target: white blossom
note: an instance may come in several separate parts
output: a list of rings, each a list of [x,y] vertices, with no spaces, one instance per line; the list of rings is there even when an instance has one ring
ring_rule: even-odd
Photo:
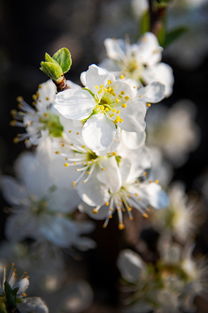
[[[184,190],[184,186],[180,183],[176,183],[170,187],[169,196],[170,204],[166,210],[161,210],[156,214],[154,216],[153,222],[159,230],[163,232],[167,232],[173,235],[180,240],[185,241],[191,236],[195,227],[196,220],[194,218],[193,204],[188,203],[188,200]]]
[[[134,208],[140,211],[145,218],[149,215],[145,212],[150,208],[159,209],[168,205],[168,200],[165,193],[157,183],[143,179],[145,172],[144,164],[146,167],[146,152],[145,154],[142,149],[137,152],[137,160],[139,159],[139,162],[133,158],[134,162],[130,159],[123,159],[119,160],[115,158],[111,158],[105,166],[103,171],[98,173],[97,177],[94,176],[89,179],[87,184],[80,184],[77,189],[80,196],[85,203],[89,206],[86,210],[91,216],[95,215],[95,218],[101,219],[105,219],[104,226],[107,226],[109,220],[114,212],[117,211],[119,222],[119,229],[124,229],[123,214],[126,211],[130,219],[132,219],[132,209]],[[90,208],[90,206],[94,206],[95,208]]]
[[[191,101],[187,100],[181,100],[175,104],[169,109],[161,106],[153,107],[148,111],[147,122],[147,143],[151,146],[155,146],[161,150],[165,157],[169,159],[173,164],[178,166],[184,163],[187,158],[189,152],[196,148],[199,141],[199,131],[198,127],[194,121],[195,113],[195,106]]]
[[[42,155],[34,155],[30,153],[25,153],[16,161],[16,171],[18,180],[8,176],[2,176],[1,181],[2,191],[7,201],[14,206],[14,213],[8,218],[6,228],[6,234],[9,239],[13,241],[20,241],[25,238],[30,237],[40,241],[47,240],[61,247],[67,247],[73,245],[80,247],[85,248],[85,244],[91,246],[93,245],[90,240],[85,243],[85,238],[81,238],[80,235],[83,232],[89,232],[93,229],[91,223],[85,222],[77,222],[70,218],[69,214],[73,212],[79,202],[79,198],[74,190],[70,186],[70,181],[68,185],[64,179],[65,185],[58,183],[58,174],[61,174],[57,165],[57,159],[53,164],[52,159],[48,168],[48,159],[44,159]],[[13,236],[14,232],[17,235]]]
[[[87,71],[82,73],[81,78],[83,84],[86,88],[75,89],[71,88],[63,91],[57,94],[55,102],[55,108],[66,118],[72,120],[82,121],[82,136],[85,143],[91,150],[99,153],[108,149],[111,145],[116,135],[117,128],[121,128],[129,132],[143,132],[145,127],[146,102],[152,103],[160,101],[164,96],[164,85],[155,82],[145,87],[141,87],[138,91],[136,82],[122,77],[118,78],[113,74],[95,65],[91,65]]]
[[[137,43],[131,45],[127,40],[117,39],[105,39],[105,46],[107,53],[108,59],[104,60],[101,66],[109,70],[122,73],[123,75],[127,77],[143,83],[146,85],[156,81],[162,83],[165,87],[165,96],[169,96],[172,92],[173,80],[174,82],[172,70],[170,66],[166,64],[161,62],[162,54],[162,49],[159,45],[157,39],[154,34],[150,33],[146,33]]]

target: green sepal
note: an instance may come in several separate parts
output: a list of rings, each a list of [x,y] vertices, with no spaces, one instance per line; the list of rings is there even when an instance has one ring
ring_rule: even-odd
[[[66,48],[61,48],[54,54],[52,58],[59,64],[62,69],[63,73],[65,73],[69,71],[71,67],[72,64],[72,60],[70,51]]]
[[[58,63],[52,62],[43,62],[45,61],[41,62],[41,65],[40,70],[45,73],[48,77],[55,81],[59,79],[63,74],[63,72],[61,68]]]
[[[47,129],[50,135],[51,136],[57,138],[62,137],[63,132],[64,128],[61,123],[60,120],[59,116],[58,116],[54,114],[48,113],[48,115],[47,117],[41,116],[43,117],[40,117],[39,121],[44,125],[44,129]]]
[[[5,280],[4,286],[5,294],[7,305],[8,307],[12,307],[12,308],[16,307],[16,303],[17,297],[18,288],[12,289],[8,282],[6,281]]]
[[[188,29],[186,27],[182,26],[181,26],[179,27],[178,27],[174,29],[166,34],[165,42],[164,42],[163,46],[166,47],[168,46],[180,37],[186,32],[187,32]]]

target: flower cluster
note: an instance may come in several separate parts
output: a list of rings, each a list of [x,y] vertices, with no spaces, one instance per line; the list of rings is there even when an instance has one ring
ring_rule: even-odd
[[[59,192],[66,197],[66,193],[60,188],[67,176],[68,178],[65,188],[69,190],[67,194],[70,199],[74,197],[73,192],[78,194],[82,202],[78,207],[98,219],[105,219],[105,227],[113,214],[117,210],[120,230],[124,228],[124,213],[126,212],[130,219],[133,219],[132,208],[138,209],[145,218],[149,208],[159,209],[168,205],[167,195],[161,190],[157,178],[150,180],[146,171],[151,167],[150,158],[145,145],[146,129],[145,115],[149,106],[160,101],[171,93],[173,80],[172,71],[169,66],[160,62],[162,49],[153,33],[147,33],[138,44],[131,46],[127,43],[110,39],[105,40],[108,55],[117,66],[116,72],[113,66],[105,70],[106,61],[100,66],[90,65],[87,71],[83,72],[80,77],[83,87],[68,81],[62,91],[56,93],[55,84],[51,81],[42,84],[34,96],[35,108],[31,108],[22,98],[19,99],[21,111],[12,113],[16,119],[12,124],[26,127],[26,134],[18,135],[15,141],[24,139],[28,145],[37,145],[37,155],[49,155],[48,160],[44,166],[47,172],[49,167],[54,168],[53,162],[61,161],[66,173],[61,170],[58,174],[60,180],[55,182],[56,190],[51,192],[48,183],[44,184],[45,188],[41,188],[41,194],[36,194],[37,200],[28,200],[27,214],[34,214],[34,202],[40,212],[53,211],[47,217],[48,225],[58,219],[59,223],[63,224],[63,209],[57,202],[56,192]],[[18,213],[10,218],[8,232],[9,234],[12,225],[18,225],[16,220],[22,214]],[[45,204],[45,198],[56,199],[52,204]],[[69,186],[70,180],[76,191],[72,191]],[[40,220],[40,227],[34,226],[42,233]],[[41,175],[47,176],[41,168]],[[4,182],[6,195],[8,188]],[[66,211],[72,211],[68,205]],[[62,230],[67,228],[66,223]],[[38,218],[43,215],[38,213]],[[59,211],[58,216],[54,212]]]
[[[125,287],[128,292],[126,312],[132,313],[136,312],[175,313],[194,308],[194,297],[203,292],[206,270],[203,262],[197,262],[193,256],[193,238],[195,227],[195,216],[193,206],[188,200],[183,184],[176,183],[167,188],[172,176],[173,168],[182,165],[189,154],[198,144],[199,132],[194,120],[195,115],[194,104],[188,100],[179,101],[169,109],[163,105],[172,93],[174,80],[172,68],[161,60],[163,51],[160,35],[149,24],[149,30],[143,31],[137,42],[132,43],[128,40],[107,38],[104,42],[106,57],[100,61],[99,65],[91,64],[80,76],[80,84],[65,79],[65,75],[70,69],[72,63],[70,51],[66,48],[59,49],[52,57],[47,52],[40,68],[50,79],[39,85],[30,106],[22,97],[18,97],[18,109],[11,111],[13,119],[10,124],[25,129],[13,139],[15,143],[23,141],[30,151],[22,153],[15,162],[13,175],[0,175],[0,186],[4,197],[10,207],[5,225],[5,233],[6,241],[0,245],[0,263],[5,265],[15,259],[19,270],[26,270],[31,273],[33,283],[32,296],[38,288],[41,297],[48,300],[49,308],[55,312],[83,312],[91,305],[93,297],[92,289],[86,281],[86,269],[70,259],[74,255],[82,256],[79,250],[83,251],[94,248],[96,244],[89,236],[96,226],[92,220],[103,220],[103,228],[107,227],[111,219],[115,217],[119,230],[124,230],[123,237],[138,254],[130,250],[123,250],[118,257],[118,264]],[[29,284],[28,276],[24,276],[20,281],[16,281],[14,268],[7,278],[4,267],[0,273],[3,277],[0,292],[0,313],[20,312],[48,313],[48,309],[40,298],[26,297],[25,292]],[[162,16],[168,5],[168,1],[157,1],[152,8],[149,0],[149,11],[153,10],[154,18],[145,22],[152,24],[157,18],[157,8]],[[147,226],[158,234],[151,244],[154,249],[150,249],[142,234],[138,243],[139,233]],[[139,7],[140,18],[144,23],[148,0],[141,1],[133,0],[134,9]],[[63,257],[66,248],[70,248],[70,255]],[[64,265],[66,259],[70,266],[66,269]],[[79,271],[79,280],[73,279]],[[161,105],[153,105],[164,101]]]

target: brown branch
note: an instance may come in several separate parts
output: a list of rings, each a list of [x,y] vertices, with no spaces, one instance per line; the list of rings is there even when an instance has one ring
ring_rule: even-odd
[[[67,80],[66,80],[65,76],[61,76],[58,80],[54,81],[55,85],[56,85],[57,89],[58,92],[63,91],[70,88],[67,84]]]
[[[166,13],[166,7],[158,7],[154,6],[154,0],[148,0],[149,9],[150,25],[150,31],[156,35],[158,34],[161,28],[163,23],[163,19]]]

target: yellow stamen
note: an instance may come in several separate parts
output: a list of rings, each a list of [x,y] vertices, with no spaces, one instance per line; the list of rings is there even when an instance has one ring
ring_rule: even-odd
[[[123,223],[119,223],[118,228],[120,229],[118,230],[122,230],[125,229],[125,225]]]

